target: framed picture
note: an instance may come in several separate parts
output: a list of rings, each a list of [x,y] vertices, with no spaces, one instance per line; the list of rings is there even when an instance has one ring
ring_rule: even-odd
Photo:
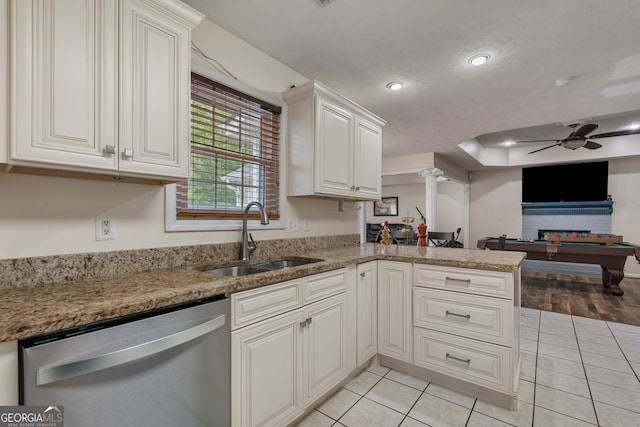
[[[374,201],[374,216],[398,216],[398,197],[385,197],[378,201]]]

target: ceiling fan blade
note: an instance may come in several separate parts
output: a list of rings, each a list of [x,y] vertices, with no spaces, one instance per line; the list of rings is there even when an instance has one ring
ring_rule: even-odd
[[[575,131],[572,135],[575,136],[582,137],[587,135],[592,132],[598,128],[597,124],[590,123],[582,126]]]
[[[599,134],[590,136],[589,139],[612,137],[629,135],[640,134],[640,128],[636,129],[631,129],[627,130],[604,133]]]
[[[603,146],[595,141],[587,140],[583,147],[591,150],[600,148]]]
[[[556,146],[561,145],[561,142],[558,142],[558,143],[545,147],[538,149],[528,153],[529,154],[531,154],[548,149]]]

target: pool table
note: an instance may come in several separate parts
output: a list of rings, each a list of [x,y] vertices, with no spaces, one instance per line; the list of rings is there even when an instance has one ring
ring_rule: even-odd
[[[544,240],[527,240],[505,239],[503,250],[525,252],[528,259],[549,261],[598,264],[602,267],[602,279],[604,288],[609,289],[613,295],[621,296],[625,292],[618,286],[624,277],[624,266],[628,256],[634,256],[640,263],[640,246],[624,242],[607,245],[596,243],[574,242],[564,242],[557,243]],[[487,237],[478,241],[477,248],[498,250],[499,238]]]

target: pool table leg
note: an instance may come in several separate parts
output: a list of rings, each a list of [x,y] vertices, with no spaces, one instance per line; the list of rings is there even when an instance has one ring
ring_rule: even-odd
[[[611,294],[618,296],[622,296],[625,292],[618,286],[624,277],[624,272],[621,270],[615,270],[606,268],[601,266],[602,270],[602,276],[603,286],[606,288],[611,288]]]

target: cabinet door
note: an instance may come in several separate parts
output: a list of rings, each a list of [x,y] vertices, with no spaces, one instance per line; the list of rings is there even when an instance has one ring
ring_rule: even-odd
[[[378,319],[377,300],[377,261],[357,265],[357,286],[356,290],[357,300],[357,365],[360,366],[367,361],[377,353],[377,336],[378,332],[377,323]]]
[[[302,310],[264,321],[232,333],[232,367],[231,378],[232,426],[284,426],[303,412],[301,371],[303,366],[302,353]]]
[[[381,128],[361,118],[356,118],[355,125],[355,135],[354,178],[355,192],[354,196],[358,198],[368,198],[374,200],[380,199],[381,195],[382,132]]]
[[[353,179],[353,125],[354,117],[352,113],[335,105],[320,97],[317,97],[317,106],[315,157],[315,192],[331,195],[342,195],[350,197],[352,195]]]
[[[121,159],[120,170],[124,172],[140,172],[146,174],[170,177],[188,177],[190,148],[189,137],[190,75],[190,26],[159,6],[146,1],[132,0],[123,0],[121,14],[120,67],[121,74],[120,93],[120,153]]]
[[[378,353],[411,363],[412,359],[412,327],[411,264],[407,263],[387,261],[378,261]]]
[[[89,0],[57,0],[41,1],[14,0],[11,5],[12,20],[11,113],[12,126],[10,160],[16,164],[45,163],[51,167],[88,167],[115,171],[118,157],[106,146],[116,147],[117,138],[117,2]]]
[[[306,365],[304,372],[304,387],[305,395],[304,402],[305,406],[311,403],[336,385],[348,375],[347,360],[347,298],[345,293],[308,306],[304,308],[304,318],[307,323],[304,334],[304,356]]]

